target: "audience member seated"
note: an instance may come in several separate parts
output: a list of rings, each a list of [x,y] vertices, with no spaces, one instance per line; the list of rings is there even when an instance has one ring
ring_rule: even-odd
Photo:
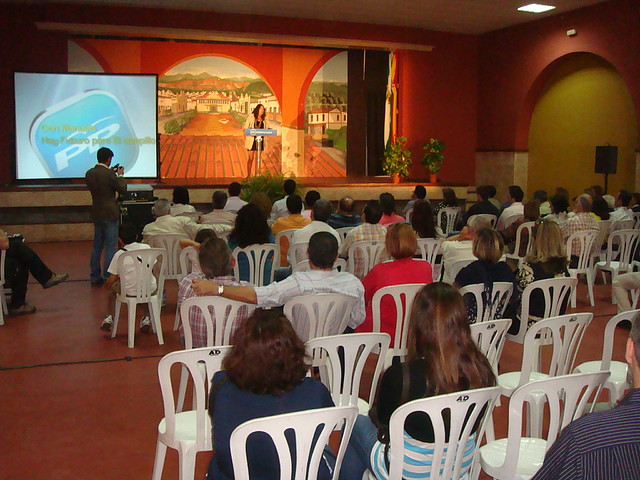
[[[438,223],[437,220],[439,215],[443,215],[440,223],[442,231],[446,233],[447,229],[448,221],[446,217],[441,211],[445,208],[450,208],[459,207],[459,203],[456,195],[454,190],[450,188],[443,188],[442,192],[443,194],[443,200],[437,204],[435,210],[435,214],[436,224]],[[459,217],[458,215],[454,221],[454,225]]]
[[[487,228],[478,231],[472,243],[472,253],[478,259],[462,269],[455,278],[455,286],[464,287],[469,285],[484,284],[484,296],[488,299],[492,298],[493,282],[506,282],[515,283],[515,275],[506,262],[500,260],[504,252],[504,243],[501,235],[493,229]],[[475,300],[467,302],[467,311],[470,323],[475,323],[477,318],[477,306]]]
[[[286,179],[283,184],[283,189],[285,196],[281,199],[274,202],[273,205],[270,218],[272,224],[274,222],[279,218],[288,216],[288,212],[286,204],[286,201],[289,195],[295,194],[296,186],[296,182],[292,179]]]
[[[400,406],[412,400],[472,389],[495,386],[496,380],[490,364],[472,339],[462,297],[453,286],[442,283],[433,283],[422,288],[415,298],[411,312],[408,339],[408,354],[404,363],[394,363],[384,372],[379,385],[377,398],[368,416],[358,415],[340,473],[340,479],[347,480],[361,479],[367,469],[378,479],[388,479],[388,468],[385,460],[388,456],[389,423],[392,414]],[[433,452],[429,444],[435,442],[433,427],[424,414],[415,414],[408,417],[405,427],[405,450],[419,454],[405,456],[403,478],[427,478],[432,468],[430,458]],[[465,457],[470,458],[473,453],[474,445],[465,451]],[[479,428],[479,424],[473,427],[474,432]],[[448,422],[445,418],[445,429]]]
[[[471,215],[484,214],[488,214],[495,215],[497,220],[500,214],[499,210],[493,203],[489,201],[489,187],[480,185],[476,189],[476,193],[477,199],[476,203],[469,208],[462,216],[462,222],[464,226]]]
[[[181,250],[182,249],[192,246],[197,250],[199,250],[200,246],[205,241],[210,238],[218,238],[217,234],[213,230],[208,228],[205,228],[198,231],[196,235],[194,240],[188,239],[181,239],[179,242]],[[192,266],[192,272],[200,272],[200,268],[198,264],[194,262]]]
[[[266,218],[263,213],[257,206],[252,203],[248,203],[239,210],[237,214],[235,226],[229,235],[228,240],[228,244],[232,251],[236,248],[245,248],[251,245],[271,243],[275,243],[275,238],[270,228],[268,227]],[[249,262],[246,255],[241,255],[238,260],[238,279],[248,281],[249,279]],[[264,281],[268,283],[270,276],[267,272],[269,272],[273,261],[269,259],[266,266]]]
[[[208,279],[220,285],[231,286],[249,286],[247,282],[237,282],[231,274],[234,264],[234,260],[231,254],[231,250],[224,240],[216,238],[208,238],[200,246],[198,253],[199,268],[188,275],[179,283],[177,309],[179,310],[185,301],[196,296],[192,288],[194,279]],[[189,322],[192,334],[193,348],[207,346],[207,326],[201,310],[196,308],[190,310]],[[232,327],[233,332],[247,315],[247,309],[243,307],[239,311]],[[180,337],[185,337],[182,323],[180,329]]]
[[[524,193],[520,187],[516,185],[509,186],[508,193],[509,196],[507,201],[508,205],[502,212],[496,225],[496,229],[499,231],[504,231],[514,221],[518,218],[524,215],[524,206],[522,202],[524,195]]]
[[[261,417],[334,406],[330,393],[320,381],[307,376],[310,367],[303,342],[299,339],[287,318],[280,311],[257,309],[252,316],[240,324],[233,337],[232,348],[223,361],[223,370],[214,374],[209,399],[209,411],[212,421],[214,455],[210,463],[207,478],[219,480],[234,478],[230,449],[230,437],[235,428],[249,420]],[[279,479],[279,463],[276,450],[259,436],[249,438],[247,449],[247,456],[251,478],[262,479]],[[322,458],[318,478],[324,480],[331,479],[330,468]]]
[[[300,214],[303,206],[301,197],[296,194],[292,194],[287,197],[286,203],[289,214],[287,217],[281,217],[277,219],[271,227],[271,229],[274,235],[286,230],[297,230],[310,224],[312,220],[304,217]],[[289,242],[283,238],[280,247],[281,262],[280,267],[287,267],[289,264],[287,260],[287,254],[289,246]]]
[[[528,230],[524,229],[521,233],[520,241],[520,245],[516,247],[515,243],[518,229],[524,222],[535,222],[540,218],[539,205],[537,201],[533,200],[528,202],[524,205],[524,215],[515,219],[505,230],[499,233],[503,236],[506,248],[509,253],[515,253],[517,247],[517,252],[520,257],[525,255],[529,237]]]
[[[443,238],[444,235],[441,229],[435,224],[433,210],[431,204],[428,200],[421,200],[414,203],[413,212],[411,216],[411,224],[419,239],[420,238]]]
[[[255,304],[259,307],[267,308],[285,305],[287,301],[298,296],[325,293],[340,293],[357,298],[357,305],[353,308],[348,325],[348,331],[352,331],[363,322],[365,317],[364,296],[364,289],[361,282],[350,273],[334,270],[333,265],[337,257],[338,246],[334,236],[328,232],[318,232],[312,236],[309,242],[308,253],[310,264],[310,271],[296,272],[280,282],[276,282],[264,287],[222,287],[207,280],[193,279],[193,290],[199,295],[217,295],[234,300]]]
[[[227,225],[232,227],[235,223],[236,214],[232,212],[224,210],[228,197],[226,193],[222,191],[214,191],[212,198],[212,211],[200,217],[200,223],[219,224]]]
[[[545,216],[551,213],[551,208],[547,193],[545,190],[536,190],[533,195],[533,200],[538,202],[539,204],[540,215],[544,217]]]
[[[307,243],[314,234],[318,232],[329,232],[336,238],[339,246],[341,245],[342,241],[341,235],[327,223],[332,213],[332,207],[330,201],[323,199],[319,199],[314,204],[312,212],[311,223],[296,231],[292,236],[291,244],[302,243]],[[296,262],[289,250],[288,261],[291,266]]]
[[[493,185],[486,185],[489,195],[489,199],[488,199],[500,212],[501,208],[501,205],[499,200],[495,198],[497,193],[497,188]]]
[[[268,224],[271,224],[270,217],[271,212],[273,204],[271,200],[265,192],[257,191],[252,193],[250,200],[250,202],[258,207],[262,212],[267,220]]]
[[[382,213],[382,209],[380,205],[377,201],[373,200],[368,202],[363,211],[363,217],[364,223],[356,227],[349,231],[341,248],[340,252],[340,256],[344,258],[348,257],[350,246],[357,242],[364,241],[374,241],[384,243],[386,235],[386,228],[379,223]],[[364,270],[364,265],[362,255],[359,251],[355,251],[354,268],[356,276],[361,277]]]
[[[568,212],[569,204],[566,197],[564,195],[556,194],[550,198],[551,207],[552,213],[544,217],[547,219],[554,221],[560,225],[562,225],[568,218]]]
[[[373,332],[372,300],[375,293],[382,288],[389,286],[414,283],[426,284],[433,282],[431,265],[425,261],[412,259],[417,247],[416,235],[412,228],[406,224],[399,223],[389,226],[385,242],[387,251],[393,261],[384,262],[377,265],[363,278],[362,282],[364,289],[366,315],[364,323],[357,328],[355,332]],[[396,307],[392,298],[383,298],[380,311],[380,331],[388,333],[391,337],[391,345],[394,341],[396,324]]]
[[[187,235],[193,240],[198,231],[203,228],[211,228],[217,233],[222,233],[229,230],[228,226],[217,224],[198,224],[191,218],[184,216],[170,216],[170,210],[171,206],[169,200],[165,199],[159,199],[153,204],[152,213],[156,220],[146,225],[142,231],[144,243],[149,243],[151,238],[156,235],[177,234],[182,234]]]
[[[596,216],[596,220],[600,221],[605,220],[610,220],[610,210],[607,203],[605,199],[601,197],[597,197],[593,200],[592,207],[592,214]]]
[[[174,187],[172,201],[172,205],[170,211],[171,216],[175,216],[187,213],[195,213],[196,211],[194,206],[190,205],[190,201],[189,192],[187,188],[182,186]]]
[[[581,195],[576,198],[574,209],[575,214],[560,226],[560,229],[565,242],[573,234],[585,231],[599,231],[598,222],[591,213],[591,205],[587,198]],[[577,266],[578,256],[580,253],[580,241],[574,241],[572,246],[571,257],[571,264]],[[597,246],[594,243],[593,251]]]
[[[515,334],[519,331],[521,315],[521,295],[525,288],[534,281],[553,278],[568,277],[569,273],[567,269],[568,263],[565,244],[558,224],[548,219],[542,219],[533,232],[534,236],[531,249],[524,262],[518,269],[516,273],[517,288],[514,294],[515,298],[511,303],[509,312],[505,313],[505,318],[512,318],[512,325],[509,332]],[[544,311],[544,297],[541,291],[535,291],[530,298],[528,317],[530,326],[542,319]],[[566,304],[561,310],[561,314],[565,314]]]
[[[402,215],[406,218],[408,213],[414,208],[416,202],[427,199],[427,195],[426,188],[421,185],[417,185],[412,193],[411,199],[406,204],[402,211]]]
[[[26,297],[29,272],[46,290],[68,279],[68,274],[56,274],[49,269],[40,258],[27,244],[21,235],[8,236],[4,231],[0,230],[0,250],[6,250],[4,272],[6,284],[5,288],[12,288],[11,302],[8,303],[8,315],[13,316],[34,313],[36,309],[33,305],[26,303]]]
[[[139,236],[135,226],[129,223],[122,223],[119,229],[119,243],[124,245],[116,251],[108,268],[109,276],[102,287],[110,293],[106,298],[106,311],[110,311],[114,305],[114,300],[116,295],[121,293],[127,296],[135,296],[138,279],[136,275],[135,266],[132,259],[126,259],[123,264],[123,270],[119,270],[118,265],[118,258],[125,252],[148,249],[151,247],[147,244],[143,243],[139,243]],[[140,321],[140,331],[144,333],[150,332],[151,322],[149,316],[148,304],[141,304],[143,315]],[[112,330],[113,318],[111,314],[106,314],[101,325],[101,329],[108,332]],[[157,288],[156,278],[152,278],[152,290]]]
[[[304,198],[306,209],[302,212],[302,216],[306,218],[311,219],[312,208],[316,201],[320,199],[321,197],[320,193],[316,190],[309,190],[305,195],[305,200]]]
[[[640,192],[637,192],[633,193],[633,196],[631,204],[632,205],[632,209],[631,209],[633,213],[640,213]]]
[[[565,427],[560,435],[546,453],[544,463],[532,480],[557,480],[561,479],[584,480],[640,479],[640,464],[637,460],[640,456],[640,430],[637,426],[640,413],[640,316],[636,315],[633,320],[630,334],[625,347],[625,359],[628,365],[628,375],[633,388],[613,409],[588,414],[574,421]]]
[[[355,214],[355,201],[350,197],[344,197],[339,201],[338,208],[338,212],[332,214],[327,223],[335,229],[346,227],[351,227],[360,225],[363,221],[360,215]]]
[[[470,218],[467,226],[465,226],[459,234],[445,239],[441,245],[441,249],[443,257],[443,281],[452,284],[455,279],[451,277],[452,266],[459,261],[468,260],[475,261],[477,259],[473,253],[473,241],[477,232],[485,228],[491,228],[491,224],[485,218],[475,216]]]
[[[615,207],[614,211],[610,215],[610,219],[612,223],[617,221],[624,220],[632,220],[631,211],[629,207],[632,198],[632,194],[628,190],[624,190],[620,190],[616,198]]]
[[[231,182],[228,188],[229,197],[224,207],[224,210],[234,213],[237,213],[247,202],[239,198],[240,193],[241,195],[242,185],[237,182]]]
[[[379,200],[383,213],[383,214],[379,223],[382,225],[387,226],[394,223],[405,223],[405,218],[396,214],[395,209],[395,200],[394,196],[390,193],[386,192],[379,195]]]

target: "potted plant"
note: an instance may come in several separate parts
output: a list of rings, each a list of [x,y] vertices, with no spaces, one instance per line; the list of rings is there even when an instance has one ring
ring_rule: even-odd
[[[393,183],[399,183],[400,177],[404,177],[408,176],[409,167],[411,163],[411,152],[405,148],[407,140],[405,137],[396,137],[394,141],[386,148],[383,159],[383,171],[387,174],[391,176]]]
[[[435,138],[431,138],[423,147],[425,151],[421,162],[422,164],[430,174],[430,182],[434,184],[437,180],[437,175],[439,172],[444,161],[444,157],[443,152],[445,148],[445,143]]]

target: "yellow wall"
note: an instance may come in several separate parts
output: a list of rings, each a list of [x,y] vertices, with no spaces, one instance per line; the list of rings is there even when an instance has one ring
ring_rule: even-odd
[[[636,120],[631,97],[623,80],[610,65],[600,58],[590,54],[584,53],[569,57],[554,72],[534,109],[529,135],[528,197],[537,189],[544,189],[551,194],[558,185],[567,188],[572,196],[582,192],[585,187],[595,184],[604,185],[604,175],[594,173],[595,145],[618,145],[618,159],[617,174],[609,176],[609,194],[623,188],[634,191],[635,167],[634,147],[637,142]]]

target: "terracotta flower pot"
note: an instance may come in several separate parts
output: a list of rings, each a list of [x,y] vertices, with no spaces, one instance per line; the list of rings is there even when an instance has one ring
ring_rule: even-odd
[[[429,179],[430,183],[437,183],[437,174],[433,173],[429,173]]]
[[[391,175],[391,179],[393,183],[400,183],[400,175],[398,173],[394,173],[392,174]]]

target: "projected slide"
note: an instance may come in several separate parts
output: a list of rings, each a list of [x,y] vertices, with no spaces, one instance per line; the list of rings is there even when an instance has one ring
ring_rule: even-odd
[[[87,170],[96,164],[96,152],[101,147],[108,147],[115,153],[112,165],[119,164],[125,168],[125,177],[157,177],[156,109],[157,101],[157,77],[148,75],[39,74],[33,73],[15,73],[16,139],[16,180],[69,178],[83,178]]]

